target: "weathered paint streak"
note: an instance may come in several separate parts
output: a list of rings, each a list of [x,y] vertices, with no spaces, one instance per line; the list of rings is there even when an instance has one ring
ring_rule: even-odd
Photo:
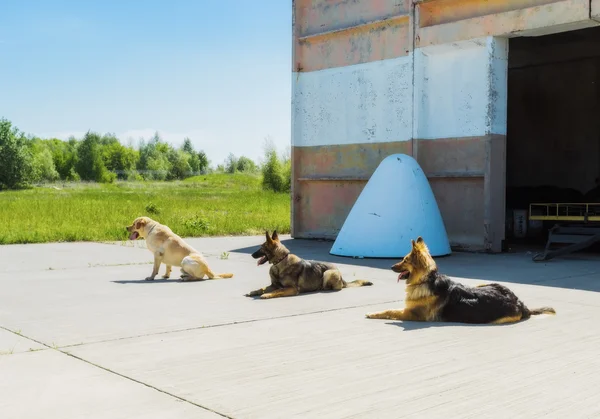
[[[410,36],[409,16],[401,16],[392,19],[351,28],[347,30],[326,33],[319,35],[298,39],[295,49],[294,70],[306,72],[389,59],[408,55],[412,50],[412,42]]]
[[[409,14],[410,6],[410,0],[294,0],[296,23],[296,32],[299,37],[314,35],[320,33],[338,30],[360,25],[370,22],[388,19],[396,16]]]
[[[419,9],[419,25],[421,28],[478,17],[534,7],[558,2],[561,0],[514,0],[510,1],[504,0],[434,0],[421,3],[418,7]]]
[[[563,0],[544,5],[508,11],[506,12],[464,19],[453,22],[418,28],[415,43],[416,47],[444,44],[488,36],[518,36],[519,34],[538,35],[582,28],[597,25],[594,21],[590,20],[590,5],[589,0]],[[419,4],[419,11],[426,4]]]

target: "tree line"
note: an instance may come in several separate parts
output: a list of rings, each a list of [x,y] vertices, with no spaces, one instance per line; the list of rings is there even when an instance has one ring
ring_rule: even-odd
[[[141,140],[137,148],[122,144],[114,134],[100,134],[89,131],[81,139],[71,138],[67,141],[56,139],[43,139],[26,135],[6,119],[0,119],[0,189],[17,189],[29,187],[31,184],[60,181],[90,181],[104,183],[111,183],[118,180],[137,181],[163,181],[180,180],[193,176],[215,172],[234,173],[239,172],[263,174],[263,188],[280,192],[290,191],[291,175],[291,164],[289,156],[280,156],[272,142],[267,140],[264,153],[264,161],[261,165],[244,156],[237,157],[231,152],[224,163],[212,168],[206,152],[195,150],[190,139],[186,137],[181,147],[177,148],[166,142],[156,133],[149,141]]]

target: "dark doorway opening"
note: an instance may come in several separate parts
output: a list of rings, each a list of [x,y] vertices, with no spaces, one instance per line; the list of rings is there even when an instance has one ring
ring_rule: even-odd
[[[534,244],[546,244],[549,228],[556,224],[556,220],[533,220],[546,210],[575,213],[589,207],[573,205],[556,207],[530,206],[537,203],[568,203],[573,204],[600,203],[600,28],[591,28],[545,36],[513,38],[509,42],[506,176],[506,238],[509,246],[521,243]]]

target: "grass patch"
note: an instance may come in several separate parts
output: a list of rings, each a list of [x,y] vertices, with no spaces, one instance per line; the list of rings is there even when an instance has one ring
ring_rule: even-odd
[[[288,193],[277,193],[261,190],[261,176],[245,174],[211,174],[173,182],[120,182],[113,184],[79,183],[56,184],[19,191],[0,191],[0,244],[82,241],[112,241],[127,240],[126,227],[138,216],[146,215],[168,226],[180,236],[189,237],[262,234],[266,229],[288,233],[290,229],[290,197]]]

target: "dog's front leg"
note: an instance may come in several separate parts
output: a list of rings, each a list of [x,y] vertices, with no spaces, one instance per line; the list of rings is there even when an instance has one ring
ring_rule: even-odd
[[[154,261],[153,270],[151,276],[148,277],[144,279],[148,281],[154,280],[154,279],[158,273],[160,265],[162,261],[162,254],[161,254],[157,252],[157,253],[154,254]]]
[[[366,318],[371,319],[385,319],[390,320],[413,321],[422,321],[425,319],[421,319],[417,312],[407,309],[402,310],[388,310],[380,312],[368,314],[367,313]]]
[[[273,284],[266,287],[256,290],[250,292],[245,295],[249,297],[260,296],[266,293],[269,293],[277,289]]]
[[[294,296],[299,294],[299,290],[297,288],[293,287],[286,287],[281,289],[280,289],[270,292],[262,294],[260,298],[263,299],[268,299],[281,297]]]
[[[166,265],[166,271],[162,278],[165,279],[169,279],[171,274],[172,268],[172,266],[170,265]]]

